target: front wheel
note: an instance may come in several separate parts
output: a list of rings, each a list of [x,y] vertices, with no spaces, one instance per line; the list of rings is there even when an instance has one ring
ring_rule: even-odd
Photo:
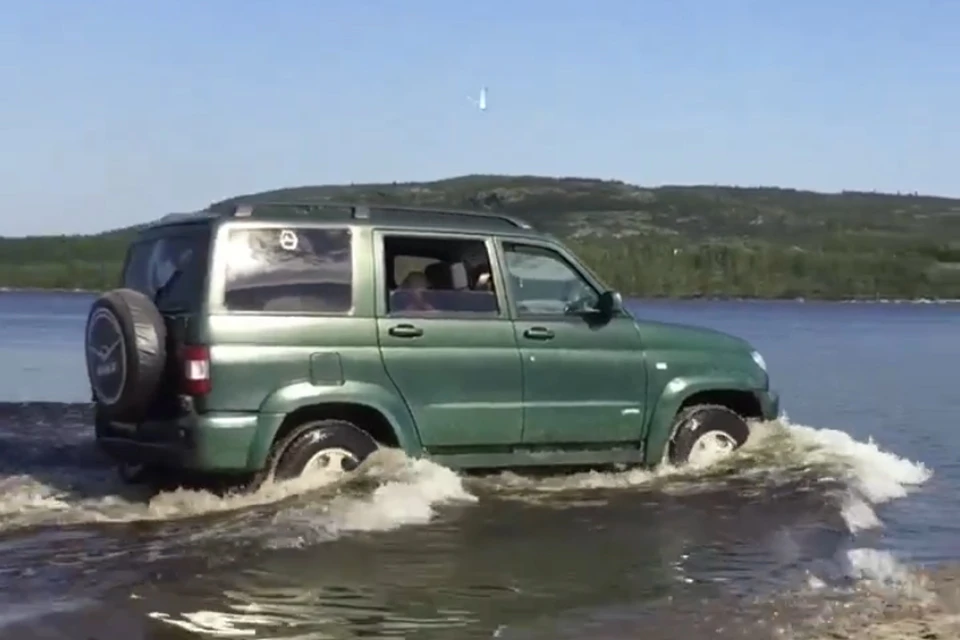
[[[731,455],[746,442],[750,434],[750,429],[746,422],[740,415],[726,407],[717,405],[696,405],[683,410],[678,415],[674,423],[673,436],[669,445],[669,460],[671,464],[699,467],[708,466]]]

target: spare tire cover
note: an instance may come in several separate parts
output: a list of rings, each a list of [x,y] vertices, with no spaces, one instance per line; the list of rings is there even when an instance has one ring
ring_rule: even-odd
[[[141,417],[153,399],[161,383],[166,365],[166,326],[163,318],[151,299],[142,293],[129,289],[118,289],[105,293],[92,304],[87,321],[85,335],[85,348],[88,377],[95,402],[110,419],[135,421]]]

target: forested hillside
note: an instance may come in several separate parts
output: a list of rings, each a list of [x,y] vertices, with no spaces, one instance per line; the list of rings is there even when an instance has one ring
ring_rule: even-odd
[[[236,200],[340,200],[457,207],[512,213],[566,240],[614,286],[629,295],[857,298],[960,298],[960,200],[916,195],[851,192],[828,194],[767,187],[682,186],[642,187],[615,181],[527,176],[466,176],[433,182],[368,185],[308,186],[247,195],[211,205],[214,210]],[[99,288],[113,286],[131,229],[93,235],[0,239],[0,287]]]

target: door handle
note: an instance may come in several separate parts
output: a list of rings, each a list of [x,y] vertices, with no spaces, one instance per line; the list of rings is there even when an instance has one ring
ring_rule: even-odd
[[[391,327],[388,331],[389,334],[396,337],[409,338],[419,337],[423,335],[423,331],[422,329],[409,324],[402,324]]]
[[[540,340],[550,340],[555,336],[554,332],[544,327],[532,327],[525,330],[523,334],[526,338]]]

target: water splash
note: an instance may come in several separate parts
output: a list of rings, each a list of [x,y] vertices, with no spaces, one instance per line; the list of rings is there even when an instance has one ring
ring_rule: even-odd
[[[263,545],[275,548],[297,548],[325,542],[358,531],[384,531],[433,522],[443,507],[456,504],[469,505],[488,498],[555,501],[565,508],[572,501],[596,500],[609,492],[668,494],[684,494],[716,490],[726,484],[739,491],[761,490],[799,480],[837,492],[839,511],[851,535],[883,526],[875,507],[907,495],[932,477],[929,468],[886,451],[874,440],[860,441],[841,431],[815,428],[782,421],[756,424],[746,445],[732,457],[702,469],[666,466],[654,470],[632,469],[541,478],[505,473],[485,478],[466,478],[428,460],[412,460],[395,450],[380,451],[365,463],[356,477],[330,486],[324,476],[266,485],[254,494],[219,496],[207,492],[183,490],[145,497],[119,485],[108,468],[93,466],[85,453],[82,465],[0,477],[0,529],[66,523],[174,522],[214,515],[240,531],[247,523],[225,515],[241,517],[253,511],[266,517],[246,535],[259,537]],[[859,546],[843,553],[843,571],[860,585],[872,584],[876,592],[885,589],[889,598],[926,598],[929,591],[919,574],[885,550]],[[291,615],[241,609],[222,614],[206,609],[189,613],[152,613],[154,620],[205,634],[230,638],[257,635],[269,627],[290,625]],[[835,588],[811,573],[806,583],[821,598]],[[208,535],[230,533],[214,523]]]
[[[398,451],[382,450],[365,462],[357,476],[330,486],[325,476],[309,476],[282,483],[268,483],[255,493],[220,496],[205,491],[179,490],[147,496],[119,484],[109,469],[85,464],[79,467],[44,468],[42,473],[25,472],[0,478],[0,529],[49,524],[165,521],[265,507],[308,495],[310,499],[288,505],[275,516],[278,523],[307,525],[314,532],[306,537],[324,539],[344,531],[386,530],[400,525],[429,523],[437,506],[450,502],[476,502],[476,495],[489,491],[501,498],[532,500],[557,494],[581,500],[597,490],[647,490],[673,494],[699,491],[734,482],[766,486],[798,480],[821,484],[838,483],[843,487],[841,513],[851,533],[883,526],[873,507],[906,495],[933,475],[922,463],[910,461],[882,449],[873,439],[862,443],[843,431],[779,422],[756,423],[746,445],[731,457],[705,468],[688,468],[666,465],[653,470],[636,468],[613,472],[588,472],[542,478],[522,476],[509,472],[482,479],[463,479],[459,474],[427,460],[411,460]],[[321,524],[309,524],[321,515]]]
[[[294,498],[302,498],[304,503],[281,511],[277,518],[296,519],[297,514],[316,513],[316,504],[326,515],[324,528],[331,532],[353,530],[389,529],[407,523],[425,523],[432,517],[434,506],[446,502],[475,500],[464,488],[460,477],[448,469],[427,460],[413,460],[394,450],[383,450],[368,458],[355,475],[342,482],[330,483],[329,476],[320,473],[282,482],[267,482],[257,492],[220,495],[206,491],[183,489],[160,493],[151,497],[124,491],[109,471],[93,472],[51,483],[26,474],[0,479],[0,527],[7,530],[28,526],[55,524],[156,522],[241,511],[283,503]]]
[[[873,511],[873,506],[904,496],[930,479],[932,473],[924,464],[905,459],[883,449],[872,439],[862,443],[843,431],[798,425],[783,420],[753,424],[749,440],[733,455],[705,468],[693,468],[664,465],[655,469],[637,468],[611,472],[594,471],[546,478],[527,477],[508,472],[486,478],[483,482],[491,489],[527,498],[541,494],[579,493],[601,489],[640,489],[681,493],[715,489],[718,484],[747,481],[762,485],[780,484],[801,479],[821,484],[838,483],[845,489],[843,508],[844,518],[852,532],[879,526],[880,520]]]

